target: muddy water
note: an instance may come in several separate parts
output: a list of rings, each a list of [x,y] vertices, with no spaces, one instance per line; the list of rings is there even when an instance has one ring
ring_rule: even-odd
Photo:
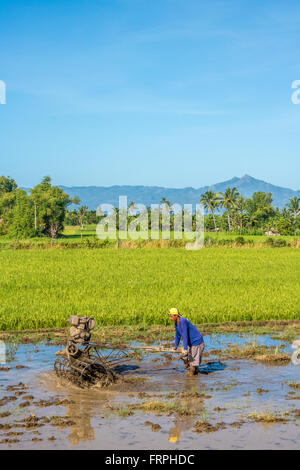
[[[122,374],[125,380],[108,389],[95,388],[83,390],[58,379],[53,372],[54,355],[61,347],[43,344],[33,345],[19,345],[16,351],[12,350],[7,365],[11,369],[0,371],[0,449],[15,448],[21,449],[38,448],[62,449],[69,448],[98,449],[221,449],[268,448],[295,449],[299,447],[300,437],[300,418],[293,412],[300,409],[300,392],[290,387],[289,382],[300,382],[300,367],[292,364],[277,366],[265,366],[251,359],[225,360],[227,368],[207,375],[201,374],[195,377],[189,377],[178,358],[170,360],[162,355],[147,355],[140,360],[129,360],[127,369]],[[236,335],[206,335],[207,352],[217,349],[223,349],[232,344],[244,345],[254,341],[256,345],[277,346],[283,343],[266,336],[255,337]],[[194,414],[186,416],[175,408],[157,414],[128,408],[129,405],[152,401],[174,402],[189,410],[193,410]],[[285,422],[267,424],[252,422],[248,415],[253,412],[272,415],[280,413]],[[195,432],[195,421],[212,424],[214,432]],[[35,425],[25,427],[24,420],[33,413],[38,419]],[[290,343],[280,350],[291,353]],[[219,359],[211,354],[203,360]]]

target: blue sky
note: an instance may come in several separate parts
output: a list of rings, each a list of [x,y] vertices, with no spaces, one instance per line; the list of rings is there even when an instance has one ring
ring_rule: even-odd
[[[300,1],[135,0],[0,1],[0,80],[5,81],[7,88],[6,105],[0,105],[0,142],[1,174],[13,176],[21,187],[36,185],[44,175],[50,175],[55,184],[74,185],[158,185],[170,187],[201,186],[248,174],[282,186],[300,190],[300,105],[291,104],[292,81],[300,79]]]

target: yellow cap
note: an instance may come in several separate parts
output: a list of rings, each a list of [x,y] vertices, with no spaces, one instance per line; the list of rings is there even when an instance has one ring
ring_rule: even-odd
[[[178,441],[178,437],[176,436],[169,436],[168,440],[170,441],[168,442],[175,443]]]
[[[177,308],[171,308],[169,311],[169,315],[179,316],[179,312]]]

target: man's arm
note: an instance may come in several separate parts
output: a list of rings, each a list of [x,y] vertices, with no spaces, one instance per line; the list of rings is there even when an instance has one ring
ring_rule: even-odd
[[[175,338],[174,349],[176,350],[179,344],[181,337],[181,336],[178,331],[176,327],[175,332]]]
[[[183,347],[185,351],[187,351],[188,345],[188,329],[186,320],[183,320],[182,322],[181,329],[182,333]]]

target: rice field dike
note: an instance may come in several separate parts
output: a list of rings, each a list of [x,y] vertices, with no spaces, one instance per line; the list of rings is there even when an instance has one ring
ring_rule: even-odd
[[[69,249],[0,249],[0,331],[66,327],[66,319],[70,314],[94,316],[97,324],[105,326],[134,325],[167,325],[169,321],[167,313],[170,307],[175,306],[195,324],[245,321],[300,320],[300,250],[292,247],[275,248],[270,246],[235,249],[225,246],[213,246],[197,251],[188,251],[183,248],[137,249],[91,249],[87,247]]]

